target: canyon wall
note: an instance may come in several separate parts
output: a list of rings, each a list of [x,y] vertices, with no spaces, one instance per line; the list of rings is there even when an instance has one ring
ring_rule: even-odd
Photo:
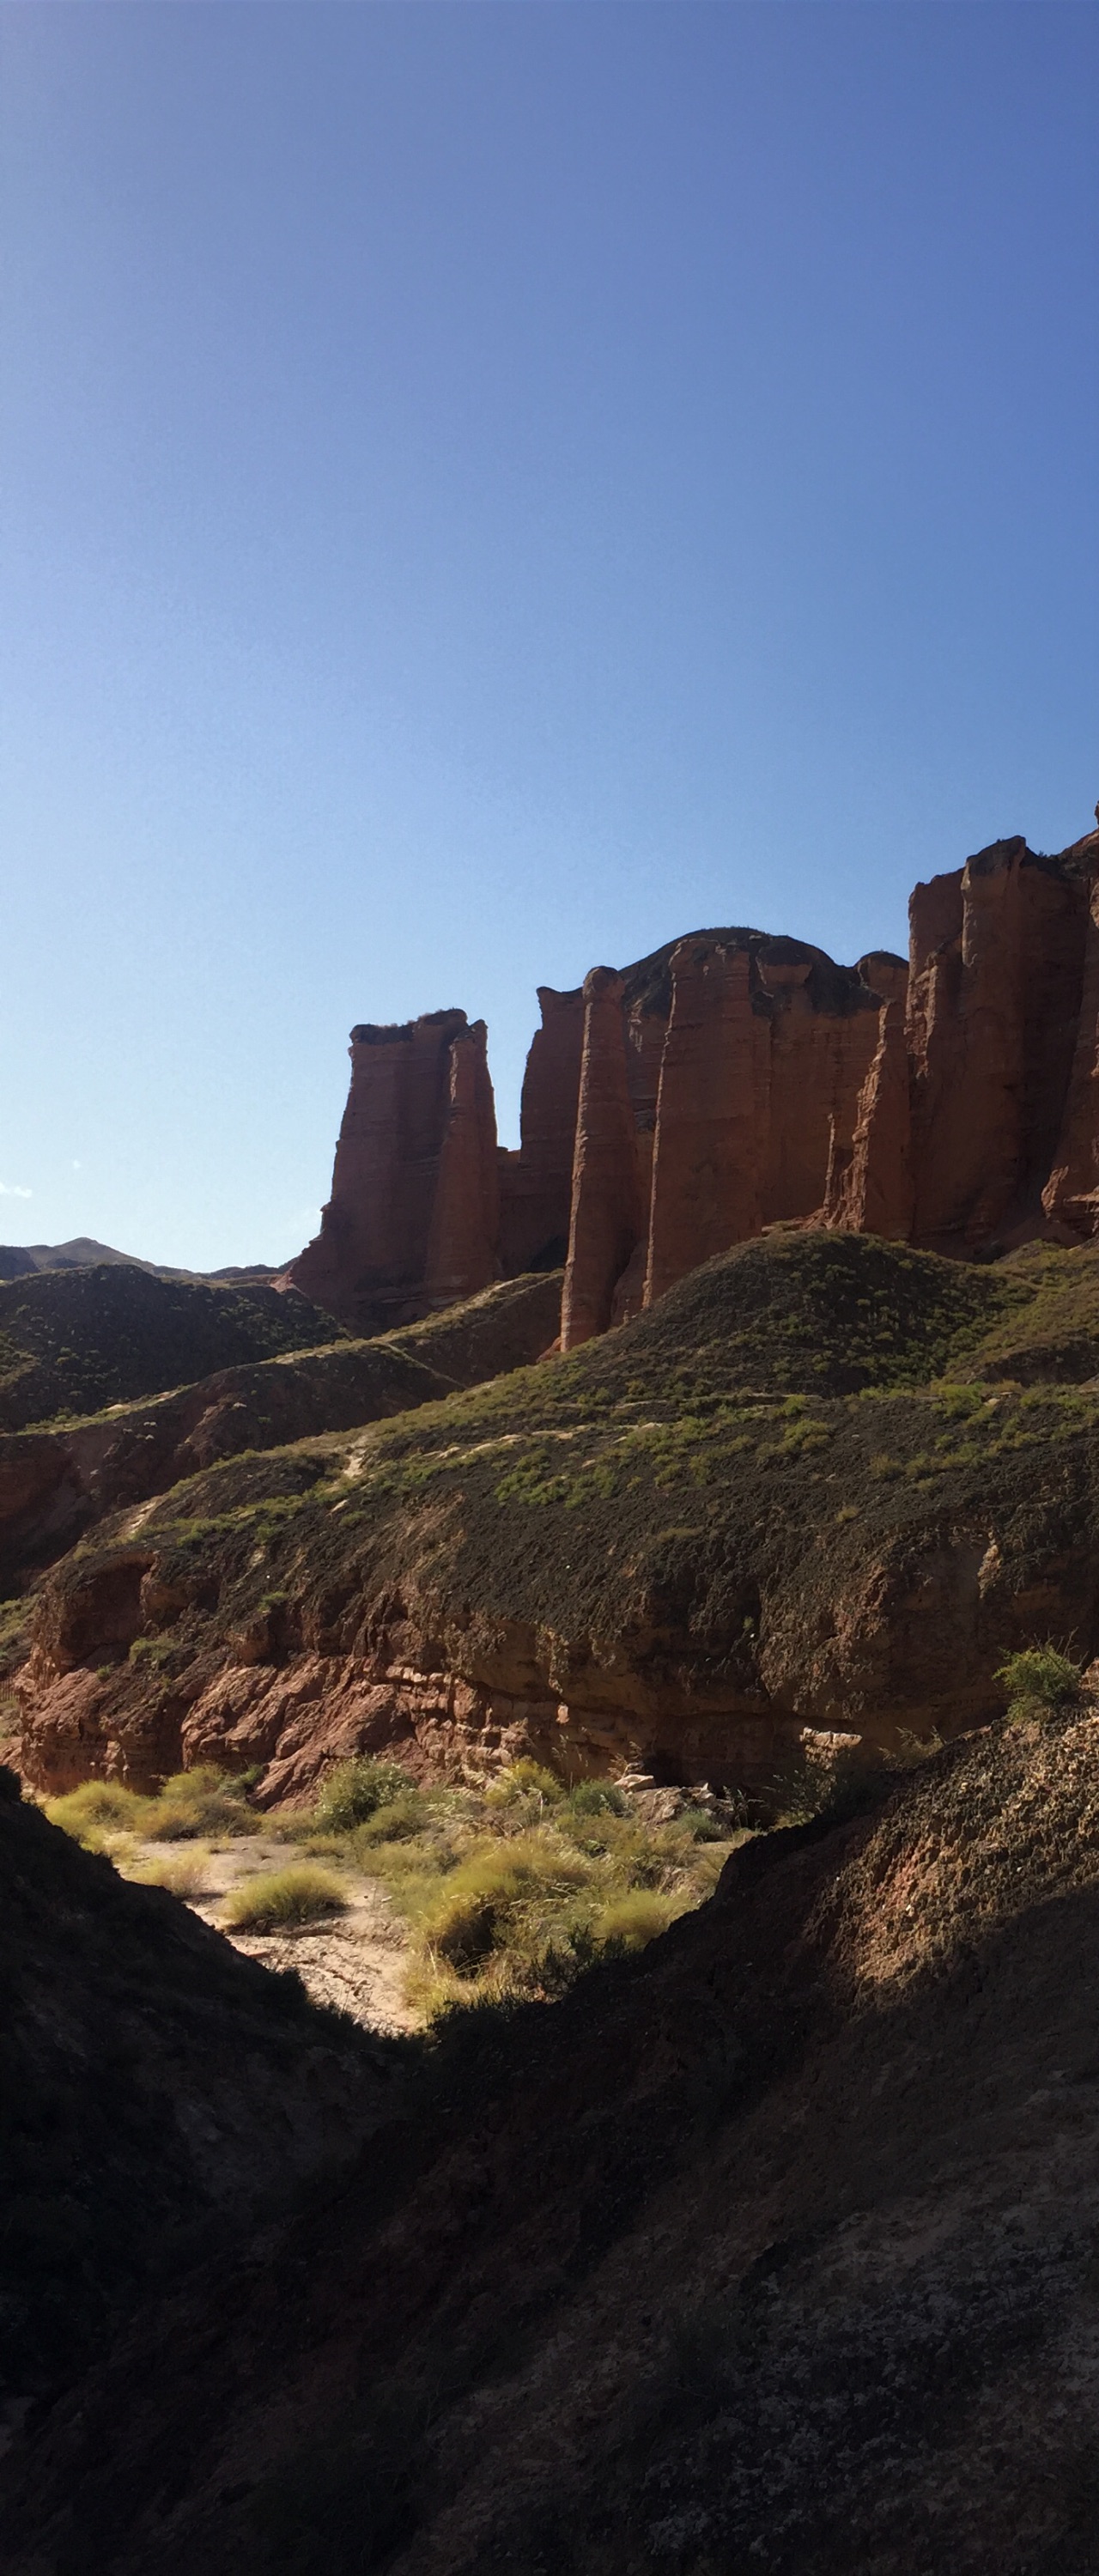
[[[455,1010],[351,1033],[352,1081],[320,1235],[290,1268],[288,1279],[341,1320],[369,1332],[414,1319],[503,1277],[565,1265],[561,1344],[568,1349],[636,1313],[697,1264],[776,1223],[814,1220],[970,1257],[1043,1230],[1064,1241],[1099,1230],[1099,830],[1053,858],[1032,852],[1020,837],[995,842],[954,871],[918,885],[911,900],[909,962],[880,949],[843,968],[812,945],[743,928],[696,932],[622,971],[596,967],[576,991],[539,990],[542,1020],[527,1062],[518,1151],[498,1149],[484,1025]]]

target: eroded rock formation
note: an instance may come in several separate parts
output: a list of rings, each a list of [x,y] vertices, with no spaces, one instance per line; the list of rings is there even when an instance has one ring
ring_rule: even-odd
[[[527,1063],[519,1151],[498,1151],[483,1027],[450,1010],[399,1028],[358,1028],[352,1036],[352,1084],[321,1234],[289,1271],[293,1283],[360,1331],[406,1321],[502,1278],[567,1262],[560,1338],[567,1349],[638,1312],[698,1263],[775,1223],[814,1220],[970,1256],[1046,1228],[1062,1240],[1099,1230],[1099,831],[1053,858],[1032,852],[1021,838],[999,841],[913,892],[909,962],[877,949],[846,969],[809,944],[744,928],[696,932],[621,972],[596,968],[579,991],[540,990],[542,1022]]]
[[[495,1114],[485,1058],[485,1024],[470,1025],[461,1010],[446,1010],[397,1026],[359,1025],[351,1033],[352,1083],[337,1145],[331,1199],[323,1211],[321,1232],[291,1266],[290,1280],[338,1318],[362,1331],[385,1330],[488,1284],[496,1273]]]

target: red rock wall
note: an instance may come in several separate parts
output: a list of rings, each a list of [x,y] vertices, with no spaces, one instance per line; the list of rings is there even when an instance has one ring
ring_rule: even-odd
[[[770,1025],[753,1010],[750,954],[721,945],[710,949],[687,940],[672,958],[673,1002],[660,1075],[644,1302],[649,1304],[697,1263],[761,1231],[764,1147],[768,1132]]]
[[[445,1306],[492,1284],[499,1274],[500,1195],[494,1100],[487,1062],[487,1029],[483,1019],[453,1038],[449,1051],[449,1102],[439,1154],[426,1256],[425,1301],[430,1308]]]
[[[471,1040],[464,1012],[446,1010],[397,1027],[361,1026],[351,1033],[351,1087],[336,1150],[331,1196],[322,1214],[321,1232],[289,1268],[290,1281],[351,1327],[369,1332],[388,1328],[425,1311],[425,1283],[444,1140],[452,1124],[452,1050],[455,1040]],[[495,1159],[495,1125],[489,1087],[486,1107],[491,1120],[491,1155]],[[478,1113],[468,1100],[466,1114],[486,1115],[483,1090]],[[478,1174],[482,1170],[483,1148],[471,1156]],[[436,1260],[446,1258],[441,1238],[436,1237]]]
[[[833,1125],[824,1222],[842,1229],[870,1233],[892,1240],[908,1240],[912,1227],[913,1191],[911,1160],[909,1067],[902,1001],[885,1001],[880,1012],[877,1046],[860,1097],[851,1148],[846,1150]]]
[[[532,1042],[522,1087],[520,1150],[500,1153],[500,1255],[505,1276],[515,1276],[533,1267],[562,1266],[567,1252],[585,1011],[583,991],[561,992],[542,986],[537,992],[543,1021]]]
[[[910,962],[876,950],[844,969],[811,945],[742,928],[695,933],[624,970],[595,969],[580,992],[539,991],[543,1019],[527,1060],[519,1152],[498,1152],[483,1022],[470,1029],[462,1012],[437,1013],[402,1028],[354,1031],[351,1088],[320,1236],[290,1269],[289,1279],[342,1319],[375,1331],[532,1268],[566,1263],[562,1339],[566,1348],[627,1318],[698,1262],[772,1223],[813,1220],[910,1239],[961,1255],[1047,1227],[1062,1235],[1099,1231],[1099,832],[1053,859],[1036,855],[1019,839],[992,844],[958,870],[917,886],[910,907]]]
[[[615,1288],[644,1235],[646,1214],[628,1073],[621,977],[608,968],[596,968],[585,981],[585,1026],[574,1161],[569,1247],[563,1294],[561,1344],[566,1351],[606,1330],[611,1321]]]
[[[908,1041],[910,1061],[915,1240],[950,1250],[973,1251],[1035,1214],[1060,1133],[1079,1017],[1087,914],[1087,881],[1060,862],[1036,858],[1019,839],[995,844],[968,861],[963,871],[917,888],[913,898]]]

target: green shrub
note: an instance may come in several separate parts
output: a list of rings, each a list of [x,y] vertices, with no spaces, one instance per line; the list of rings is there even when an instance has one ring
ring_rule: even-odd
[[[522,1757],[506,1769],[490,1784],[485,1793],[485,1803],[491,1809],[527,1803],[536,1808],[543,1804],[555,1805],[565,1796],[563,1785],[554,1774],[529,1757]]]
[[[1070,1704],[1079,1696],[1080,1666],[1051,1642],[1009,1654],[994,1676],[1007,1695],[1009,1716],[1035,1706],[1052,1709]]]
[[[635,1889],[613,1900],[603,1908],[596,1918],[594,1929],[597,1942],[603,1949],[621,1953],[639,1949],[666,1930],[676,1911],[672,1898],[655,1890]]]
[[[693,1841],[701,1843],[718,1842],[728,1838],[729,1822],[707,1807],[687,1805],[680,1812],[677,1822],[680,1828],[688,1832]]]
[[[187,1840],[209,1835],[241,1836],[259,1831],[259,1821],[247,1807],[245,1782],[210,1766],[201,1766],[167,1778],[157,1799],[146,1807],[142,1831],[153,1841]]]
[[[411,1788],[386,1804],[379,1807],[356,1828],[355,1841],[356,1854],[361,1846],[368,1850],[383,1843],[405,1841],[422,1833],[430,1822],[431,1810],[430,1803],[421,1792]]]
[[[575,1816],[587,1817],[609,1814],[623,1816],[629,1812],[629,1801],[623,1792],[614,1785],[601,1780],[589,1779],[578,1783],[568,1792],[567,1805]]]
[[[325,1871],[304,1863],[271,1874],[258,1875],[235,1888],[225,1900],[222,1920],[234,1929],[257,1931],[291,1929],[346,1908],[348,1900],[339,1882]]]
[[[90,1850],[101,1851],[110,1837],[122,1833],[136,1834],[145,1830],[150,1803],[118,1783],[88,1780],[69,1793],[47,1803],[45,1811],[49,1820]]]
[[[314,1822],[319,1831],[350,1832],[375,1814],[377,1810],[396,1801],[414,1786],[409,1776],[399,1765],[359,1757],[338,1765],[325,1780],[317,1801]]]
[[[546,1909],[583,1886],[589,1873],[582,1859],[555,1841],[535,1835],[482,1849],[461,1863],[448,1875],[438,1897],[423,1915],[422,1938],[458,1975],[474,1975],[493,1951],[518,1945],[529,1952],[533,1940],[536,1948],[547,1930]]]

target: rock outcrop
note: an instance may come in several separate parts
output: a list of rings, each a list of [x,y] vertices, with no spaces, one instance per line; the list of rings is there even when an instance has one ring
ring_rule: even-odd
[[[1034,853],[1020,837],[995,842],[954,871],[917,886],[910,905],[910,962],[876,949],[846,969],[809,944],[741,927],[697,932],[619,972],[599,967],[576,992],[539,991],[543,1020],[527,1061],[519,1150],[498,1152],[483,1022],[471,1029],[460,1012],[436,1013],[402,1028],[354,1031],[352,1085],[321,1235],[289,1270],[290,1281],[359,1331],[406,1321],[519,1271],[567,1264],[561,1342],[567,1349],[631,1317],[701,1261],[774,1224],[815,1219],[969,1257],[1044,1230],[1063,1241],[1099,1231],[1099,831],[1054,857]]]
[[[501,1151],[499,1159],[500,1221],[500,1260],[505,1275],[564,1266],[568,1248],[573,1168],[585,1019],[584,991],[560,992],[541,986],[537,992],[543,1021],[534,1038],[527,1061],[521,1100],[521,1144],[517,1152]]]
[[[567,1349],[604,1331],[611,1322],[614,1291],[637,1247],[643,1228],[643,1191],[628,1078],[621,977],[607,968],[596,968],[585,981],[585,1024],[574,1161],[569,1251],[562,1308],[562,1346]]]
[[[323,1212],[320,1234],[290,1267],[289,1281],[350,1326],[369,1333],[408,1322],[442,1304],[486,1286],[496,1273],[495,1117],[486,1064],[484,1022],[470,1026],[463,1011],[446,1009],[398,1026],[359,1025],[351,1034],[352,1081],[336,1152],[331,1197]]]

